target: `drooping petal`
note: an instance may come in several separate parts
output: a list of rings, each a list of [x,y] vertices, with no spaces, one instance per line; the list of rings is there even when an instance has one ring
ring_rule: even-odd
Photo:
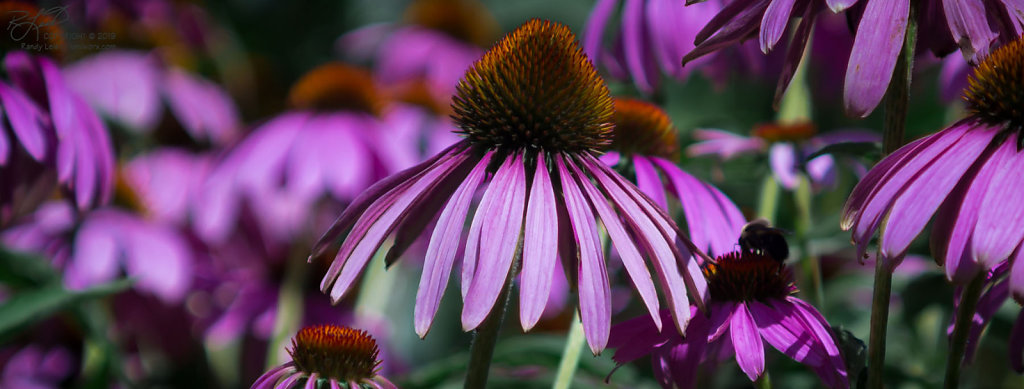
[[[640,316],[615,324],[611,329],[607,347],[616,349],[612,359],[619,365],[626,364],[650,353],[655,349],[662,346],[671,340],[680,338],[679,334],[673,331],[662,331],[649,316]],[[663,320],[671,320],[671,314],[667,309],[660,312]]]
[[[764,368],[764,353],[763,344],[758,329],[745,304],[739,304],[731,318],[729,328],[730,338],[734,346],[736,359],[739,366],[752,382],[763,374]]]
[[[724,7],[722,11],[711,20],[697,36],[698,46],[683,57],[682,63],[685,64],[702,56],[717,50],[731,45],[744,39],[756,30],[759,25],[758,21],[770,2],[769,0],[757,0],[752,4],[742,1],[735,1]],[[720,17],[728,13],[735,15],[716,32],[708,29],[717,23],[725,22]]]
[[[940,137],[938,133],[917,140],[902,147],[882,160],[871,169],[860,181],[851,193],[842,211],[840,225],[843,230],[849,230],[859,218],[864,207],[879,184],[892,173],[894,167],[901,166],[903,161],[910,155],[915,155],[920,148],[930,144]],[[948,132],[948,129],[942,132]]]
[[[447,284],[455,258],[468,212],[477,189],[484,177],[493,152],[489,152],[481,159],[452,196],[441,212],[430,239],[424,259],[423,269],[417,292],[416,303],[414,310],[414,325],[416,333],[422,338],[428,333]]]
[[[611,305],[610,288],[600,240],[597,234],[594,215],[575,181],[589,179],[585,177],[572,177],[566,162],[562,155],[557,155],[555,159],[568,212],[578,246],[580,259],[578,264],[579,282],[578,288],[579,292],[580,315],[588,344],[595,355],[605,348],[609,334],[611,317]]]
[[[824,350],[818,346],[816,339],[802,323],[792,304],[778,300],[772,300],[772,308],[760,302],[753,301],[747,304],[762,337],[771,345],[778,350],[796,361],[812,367],[819,366],[825,362]]]
[[[668,360],[672,362],[668,367],[671,374],[671,380],[677,388],[685,389],[694,387],[697,376],[697,370],[704,356],[708,343],[704,340],[708,334],[708,320],[701,314],[694,307],[692,319],[687,329],[686,337],[683,342],[669,349]]]
[[[637,183],[637,187],[645,194],[649,196],[654,202],[664,209],[668,209],[664,186],[657,172],[653,167],[650,160],[645,157],[636,154],[633,159],[633,163],[635,171]]]
[[[760,49],[764,54],[768,54],[786,31],[796,0],[772,0],[765,10],[761,23],[759,38]]]
[[[709,320],[709,334],[707,340],[710,343],[715,341],[729,329],[729,325],[733,314],[737,308],[738,303],[731,301],[727,301],[712,306],[711,313]]]
[[[650,56],[650,38],[647,33],[643,10],[644,0],[624,0],[622,19],[622,31],[623,47],[625,54],[626,65],[638,89],[646,93],[652,93],[657,86],[658,76],[658,70],[653,60]]]
[[[0,102],[2,102],[6,118],[10,123],[11,129],[21,145],[33,159],[40,161],[45,157],[47,152],[44,133],[40,123],[42,119],[42,113],[21,90],[9,87],[5,82],[0,82]]]
[[[786,52],[785,58],[779,80],[776,86],[773,102],[773,107],[778,110],[786,91],[799,66],[802,61],[807,44],[816,19],[819,13],[819,7],[816,1],[808,4],[800,20],[792,39]]]
[[[878,105],[887,89],[898,57],[902,50],[909,12],[909,0],[892,0],[888,1],[868,1],[857,31],[846,72],[844,98],[847,112],[858,117],[865,117]]]
[[[654,162],[669,179],[672,189],[681,203],[691,241],[701,250],[709,250],[713,255],[722,254],[732,251],[740,230],[745,223],[739,209],[723,194],[711,185],[701,181],[685,172],[669,161],[659,158],[652,158]]]
[[[974,230],[972,242],[972,257],[987,270],[998,263],[1007,259],[1024,237],[1024,229],[1010,227],[1024,225],[1024,203],[1020,199],[1020,188],[1024,186],[1024,174],[1020,174],[1024,168],[1024,159],[1018,153],[1005,161],[992,178],[992,184],[985,193],[978,215],[977,225]],[[1002,148],[1012,147],[1017,144],[1015,135],[1006,140]]]
[[[573,172],[579,178],[578,182],[589,199],[590,203],[599,215],[615,248],[618,253],[631,280],[659,330],[663,327],[659,313],[660,308],[656,291],[650,273],[636,244],[624,227],[615,211],[608,204],[607,200],[575,165],[569,164]]]
[[[524,209],[526,193],[525,169],[522,154],[517,154],[514,158],[506,156],[506,163],[497,172],[494,180],[484,193],[484,198],[493,193],[496,199],[490,209],[478,210],[474,218],[474,225],[481,216],[483,225],[480,238],[483,243],[479,249],[478,264],[467,296],[464,301],[462,320],[464,330],[475,329],[489,314],[505,284],[511,281],[510,269],[515,256],[523,225]]]
[[[891,207],[883,229],[880,246],[883,254],[889,257],[899,256],[905,253],[910,243],[921,231],[937,209],[938,205],[943,201],[969,167],[973,164],[991,140],[991,135],[972,130],[950,148],[955,148],[956,152],[938,156],[926,167],[916,174],[900,192]]]
[[[618,5],[618,0],[599,0],[595,5],[586,23],[584,35],[582,43],[584,50],[588,57],[594,60],[601,58],[601,46],[605,29],[607,22]]]
[[[845,369],[845,363],[832,335],[828,323],[820,313],[814,307],[803,301],[791,296],[785,300],[793,305],[794,310],[804,322],[804,327],[808,329],[816,339],[818,346],[824,348],[828,361],[831,365],[830,369],[827,365],[822,369],[816,369],[822,379],[830,386],[844,388],[848,387],[847,373]]]
[[[789,143],[777,143],[772,145],[769,152],[770,156],[770,163],[773,174],[780,185],[790,190],[794,190],[799,183],[799,178],[796,170],[797,158],[795,149],[793,145]]]
[[[541,317],[550,295],[552,280],[559,241],[558,218],[555,201],[555,196],[543,153],[539,153],[536,159],[536,167],[531,185],[524,229],[524,234],[520,297],[520,322],[525,332],[531,329]]]
[[[997,34],[989,28],[989,23],[986,17],[985,7],[981,0],[943,0],[942,4],[948,26],[953,38],[957,42],[966,60],[974,61],[977,54],[987,52],[990,43],[995,39]]]

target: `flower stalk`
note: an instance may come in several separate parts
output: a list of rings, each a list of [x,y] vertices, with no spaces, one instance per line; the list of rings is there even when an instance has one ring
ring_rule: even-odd
[[[983,272],[977,276],[964,288],[955,321],[953,333],[950,340],[951,344],[947,357],[944,389],[951,389],[959,387],[960,370],[966,349],[966,345],[979,299],[984,286],[985,276]]]
[[[906,121],[913,57],[917,34],[916,16],[917,12],[916,2],[911,1],[904,43],[885,97],[885,115],[883,131],[883,153],[887,155],[898,149],[903,143]],[[878,254],[876,258],[868,353],[868,389],[879,389],[883,387],[883,375],[886,336],[891,292],[892,270],[887,259]]]
[[[469,362],[467,366],[467,373],[463,388],[474,389],[486,387],[491,361],[500,331],[508,306],[510,298],[510,285],[514,275],[518,272],[518,268],[522,258],[522,242],[520,241],[508,275],[495,304],[488,316],[480,325],[475,332],[471,346]]]
[[[555,383],[552,387],[556,389],[566,389],[570,388],[581,356],[585,339],[582,323],[577,312],[573,318],[562,357],[557,370]]]

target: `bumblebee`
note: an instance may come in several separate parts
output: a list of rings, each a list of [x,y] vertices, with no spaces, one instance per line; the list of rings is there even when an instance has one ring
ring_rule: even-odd
[[[764,219],[757,219],[745,225],[738,240],[738,243],[742,251],[768,256],[780,262],[784,262],[789,257],[789,247],[784,235],[789,233],[785,230],[772,227],[768,221]]]

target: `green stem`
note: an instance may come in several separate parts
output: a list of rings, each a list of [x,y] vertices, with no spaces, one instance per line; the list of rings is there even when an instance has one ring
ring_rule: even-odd
[[[567,389],[571,387],[572,381],[579,362],[585,340],[582,323],[577,312],[574,316],[562,356],[556,374],[556,379],[552,387],[556,389]]]
[[[380,249],[374,256],[367,267],[354,309],[358,317],[366,317],[381,318],[386,317],[390,297],[396,286],[397,272],[388,271],[384,260],[387,250]],[[388,241],[388,245],[394,242]]]
[[[771,389],[772,386],[770,376],[767,370],[759,377],[753,382],[753,386],[758,389]]]
[[[289,255],[286,265],[285,274],[279,292],[273,333],[268,344],[268,349],[265,368],[269,369],[282,363],[279,358],[289,338],[298,331],[303,311],[303,297],[302,293],[308,265],[304,259],[305,250],[297,255]]]
[[[774,220],[777,207],[780,188],[773,175],[768,174],[763,181],[761,191],[757,213],[758,217],[770,221]]]
[[[809,294],[818,308],[824,307],[824,295],[822,285],[822,280],[818,256],[811,255],[808,235],[812,228],[813,223],[812,212],[812,193],[810,179],[806,176],[801,174],[799,184],[794,194],[796,207],[796,237],[801,249],[801,255],[800,262],[804,279],[803,285],[810,285]]]
[[[874,286],[872,300],[872,307],[870,321],[870,329],[868,355],[868,389],[879,389],[883,387],[882,373],[883,373],[888,318],[891,289],[892,273],[880,254],[876,256]]]
[[[892,78],[885,99],[885,116],[883,132],[883,153],[888,154],[898,149],[902,144],[904,136],[914,51],[917,35],[916,17],[917,13],[917,1],[911,1],[904,44],[900,55],[897,60]],[[883,371],[884,365],[886,336],[891,288],[892,274],[887,259],[878,254],[876,258],[876,264],[871,316],[868,355],[868,389],[881,389],[883,385]]]
[[[973,322],[973,317],[976,311],[976,306],[981,294],[984,284],[984,274],[979,274],[964,288],[959,305],[946,364],[946,371],[944,385],[944,389],[951,389],[959,387],[960,369],[962,364],[968,338]]]
[[[517,253],[503,287],[497,298],[494,306],[488,316],[477,329],[471,346],[470,355],[464,387],[469,389],[486,388],[491,361],[510,298],[510,287],[513,275],[517,273],[518,264],[521,259],[521,245]]]

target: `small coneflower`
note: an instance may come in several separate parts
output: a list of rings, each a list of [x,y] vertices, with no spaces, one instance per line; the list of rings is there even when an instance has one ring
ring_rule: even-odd
[[[695,131],[695,136],[699,141],[686,149],[689,156],[716,155],[724,159],[729,159],[737,155],[762,153],[767,149],[771,171],[778,183],[789,190],[797,189],[800,174],[806,175],[815,188],[832,187],[836,178],[836,157],[827,152],[808,159],[826,146],[842,143],[878,142],[881,137],[876,133],[867,130],[845,129],[818,134],[812,122],[794,122],[792,123],[768,123],[759,125],[753,129],[751,137],[745,137],[727,131],[706,129]],[[863,175],[867,170],[861,162],[851,158],[842,159],[859,177]]]
[[[320,286],[336,301],[345,296],[372,256],[390,235],[395,239],[385,259],[390,264],[437,218],[429,242],[415,308],[415,329],[420,336],[427,335],[461,246],[464,250],[461,285],[463,329],[476,329],[489,314],[505,284],[521,268],[520,321],[524,329],[533,328],[547,303],[558,256],[572,279],[578,280],[580,311],[588,343],[595,354],[604,348],[610,327],[611,301],[609,281],[596,220],[600,219],[636,285],[636,289],[660,327],[659,300],[644,257],[650,258],[678,328],[683,330],[690,315],[687,289],[696,294],[705,285],[688,246],[676,248],[677,230],[665,213],[631,184],[597,159],[598,151],[610,143],[614,107],[609,92],[567,27],[535,18],[503,38],[465,73],[453,101],[454,117],[464,139],[421,164],[380,181],[353,201],[314,248],[311,259],[321,258],[338,239],[343,242]],[[471,224],[463,246],[463,230],[470,214]],[[478,192],[483,192],[474,212],[470,213]]]
[[[1024,41],[1018,40],[996,50],[976,68],[964,93],[970,115],[945,129],[904,146],[878,163],[853,190],[843,212],[842,227],[851,231],[861,257],[876,230],[880,230],[879,246],[882,257],[893,267],[897,265],[914,239],[935,214],[931,239],[933,255],[953,282],[963,284],[1004,261],[1012,262],[1011,274],[1024,275],[1021,244],[1024,239],[1024,203],[1019,201],[1019,189],[1024,183],[1024,175],[1018,174],[1024,165],[1021,149],[1024,144],[1024,93]],[[1024,277],[1010,277],[1010,287],[1017,295],[1024,296]]]
[[[716,256],[733,250],[738,236],[745,222],[743,215],[732,201],[716,188],[692,176],[672,162],[678,154],[677,132],[667,114],[659,106],[639,100],[618,97],[615,101],[614,138],[609,149],[615,151],[600,158],[614,166],[628,165],[632,167],[638,188],[665,210],[669,210],[666,192],[677,200],[682,209],[690,239],[700,249]]]
[[[320,325],[304,328],[297,333],[292,342],[292,349],[288,350],[293,360],[269,370],[256,380],[250,388],[255,389],[288,389],[300,387],[310,389],[326,386],[331,388],[352,387],[396,388],[394,384],[382,376],[377,374],[381,362],[378,358],[379,348],[373,337],[367,331],[331,325]]]
[[[845,365],[828,323],[815,308],[792,295],[796,292],[791,273],[782,263],[771,257],[747,251],[729,253],[703,264],[702,269],[708,283],[710,316],[706,316],[694,309],[690,325],[683,335],[670,331],[659,331],[646,316],[637,318],[613,326],[609,347],[618,348],[613,358],[620,366],[650,353],[656,376],[664,387],[694,388],[698,366],[704,362],[715,363],[724,355],[734,355],[741,370],[753,381],[762,376],[765,362],[764,342],[815,371],[825,385],[834,388],[849,387]]]

